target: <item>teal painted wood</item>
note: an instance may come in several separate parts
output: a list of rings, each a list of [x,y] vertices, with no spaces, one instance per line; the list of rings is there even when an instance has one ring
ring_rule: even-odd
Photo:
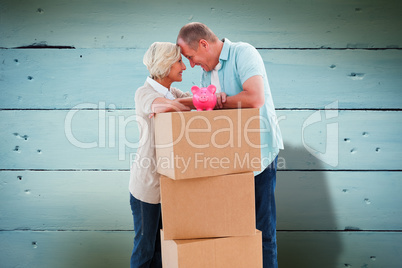
[[[0,175],[0,213],[1,217],[0,230],[27,230],[46,231],[85,230],[94,231],[98,230],[107,231],[121,231],[133,229],[133,221],[130,208],[128,184],[130,175],[128,171],[122,172],[88,172],[82,171],[72,172],[52,171],[32,172],[27,171],[15,172],[8,172],[2,171]]]
[[[140,141],[134,110],[79,110],[33,111],[29,110],[7,111],[2,110],[0,114],[1,133],[0,148],[0,169],[117,169],[129,170],[130,160],[135,159],[135,153]],[[401,111],[347,111],[327,110],[325,111],[278,111],[279,123],[284,136],[285,150],[280,153],[280,169],[300,170],[400,170],[400,163],[402,148],[402,122]]]
[[[128,190],[129,171],[107,171],[0,171],[0,231],[26,230],[37,231],[125,231],[133,229]],[[400,231],[402,227],[401,216],[402,210],[400,206],[402,198],[399,192],[402,186],[401,172],[340,172],[318,171],[279,171],[276,191],[278,230],[310,231],[325,230],[355,230]]]
[[[131,251],[133,233],[127,193],[129,157],[136,150],[129,145],[138,141],[138,133],[134,118],[133,99],[135,89],[143,83],[147,72],[141,61],[146,48],[154,41],[175,41],[179,28],[189,21],[205,21],[221,38],[226,37],[233,41],[246,41],[259,48],[267,68],[276,107],[287,111],[278,111],[287,149],[280,154],[277,193],[279,229],[292,232],[278,231],[280,267],[399,267],[401,252],[400,198],[397,192],[400,187],[401,118],[400,111],[386,111],[401,108],[402,56],[401,2],[396,0],[384,1],[375,0],[249,1],[159,1],[150,3],[135,1],[95,1],[41,0],[30,3],[26,1],[5,0],[0,2],[0,47],[37,46],[70,46],[78,49],[27,49],[0,49],[0,109],[12,109],[0,112],[0,170],[23,169],[19,171],[0,171],[0,255],[1,267],[126,267]],[[200,69],[191,69],[188,64],[183,83],[175,85],[186,91],[199,81]],[[340,111],[336,109],[378,109],[382,111]],[[67,115],[71,115],[71,133],[65,130]],[[331,112],[296,109],[315,109],[332,108]]]
[[[95,267],[107,268],[112,267],[127,267],[131,251],[133,232],[84,232],[80,231],[74,232],[28,232],[0,232],[0,257],[2,261],[2,267],[7,268],[15,267],[28,268],[57,267],[61,268],[74,267],[80,268]],[[326,267],[330,268],[343,267],[349,267],[400,268],[400,245],[402,241],[402,234],[393,232],[384,233],[359,232],[355,233],[312,232],[278,232],[278,251],[279,265],[284,268],[303,267]]]
[[[401,18],[399,12],[401,8],[401,1],[393,0],[388,1],[370,0],[343,1],[319,0],[305,2],[298,1],[254,0],[231,2],[233,1],[164,1],[160,0],[149,3],[141,1],[94,1],[42,0],[29,3],[12,0],[2,1],[0,13],[2,20],[0,47],[14,47],[30,45],[34,43],[45,43],[49,45],[74,46],[78,48],[98,48],[113,47],[146,48],[154,41],[174,41],[181,26],[192,21],[206,22],[220,38],[226,37],[250,42],[259,47],[287,48],[292,47],[302,48],[338,47],[345,48],[402,47]]]
[[[284,267],[288,268],[297,267],[324,267],[328,268],[349,267],[375,267],[380,268],[385,267],[396,268],[400,267],[401,253],[402,234],[393,232],[385,233],[357,232],[352,233],[303,232],[278,232],[278,257],[279,267]]]
[[[105,102],[106,106],[129,109],[134,107],[134,95],[137,88],[143,85],[148,72],[142,61],[145,49],[80,49],[72,50],[29,49],[25,50],[0,50],[0,86],[2,90],[2,97],[0,101],[0,108],[15,109],[68,109],[77,106],[91,108],[100,102]],[[308,108],[323,108],[331,102],[338,101],[338,108],[345,109],[402,109],[402,50],[377,50],[373,51],[363,50],[260,50],[266,67],[276,108],[281,109]],[[201,67],[191,68],[188,61],[184,59],[188,69],[184,71],[183,82],[172,85],[188,92],[193,84],[199,85],[201,74]]]
[[[44,108],[48,109],[67,108],[72,108],[78,105],[89,108],[95,103],[103,102],[118,107],[133,108],[135,90],[142,85],[149,74],[146,68],[142,63],[142,57],[146,50],[127,50],[123,49],[93,50],[82,49],[78,50],[41,50],[0,50],[0,54],[4,64],[0,66],[2,73],[0,82],[4,93],[1,103],[1,108]]]
[[[265,50],[259,50],[265,63],[276,108],[325,108],[329,103],[337,101],[339,109],[400,109],[402,105],[402,51],[398,50],[373,51],[357,50],[336,51],[326,50],[304,50],[300,51],[294,50],[281,50],[277,51]]]
[[[276,197],[278,230],[308,230],[312,231],[323,230],[348,230],[352,231],[373,230],[402,230],[402,207],[396,204],[402,204],[402,198],[399,192],[402,186],[402,172],[346,172],[308,171],[279,171],[277,177]]]
[[[278,112],[279,123],[284,137],[285,149],[279,154],[286,169],[297,170],[331,169],[342,170],[400,170],[401,148],[400,133],[402,128],[401,113],[392,111],[387,112],[367,111],[347,111],[328,110],[324,111],[282,111]],[[334,103],[327,108],[335,107],[337,103]]]
[[[83,268],[88,267],[129,267],[129,263],[132,249],[133,232],[84,232],[80,231],[72,232],[39,232],[22,231],[18,232],[0,232],[0,250],[1,266],[5,268],[18,267],[24,268],[56,267],[64,268],[71,267]]]
[[[130,154],[135,153],[140,141],[138,131],[137,122],[134,111],[114,110],[116,111],[96,110],[42,111],[19,110],[17,111],[0,111],[0,121],[3,126],[0,131],[1,136],[5,138],[0,141],[0,156],[1,162],[0,169],[102,169],[123,169],[128,170],[130,166]]]

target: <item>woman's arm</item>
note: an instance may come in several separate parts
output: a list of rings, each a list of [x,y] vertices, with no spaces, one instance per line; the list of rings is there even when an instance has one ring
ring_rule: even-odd
[[[165,98],[159,97],[154,100],[152,104],[151,108],[154,114],[159,113],[170,112],[185,111],[189,111],[192,109],[191,108],[184,104],[178,101],[181,99],[171,100]]]
[[[193,103],[193,98],[191,97],[186,97],[182,98],[178,98],[174,100],[190,108],[191,109],[195,109],[195,107]]]

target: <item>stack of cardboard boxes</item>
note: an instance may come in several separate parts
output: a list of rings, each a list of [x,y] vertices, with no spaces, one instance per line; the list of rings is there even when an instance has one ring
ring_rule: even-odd
[[[262,243],[261,232],[256,230],[255,215],[254,176],[252,171],[261,169],[259,109],[235,109],[231,110],[199,111],[158,114],[155,118],[155,137],[158,171],[162,175],[160,183],[163,231],[161,229],[162,255],[163,267],[210,267],[262,267]]]

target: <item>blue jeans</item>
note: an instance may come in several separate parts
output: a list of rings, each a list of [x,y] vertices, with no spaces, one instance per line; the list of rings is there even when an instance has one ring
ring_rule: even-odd
[[[277,255],[276,230],[276,209],[274,192],[276,184],[276,178],[277,164],[278,156],[276,159],[261,173],[255,176],[255,198],[256,220],[256,225],[258,230],[262,231],[263,247],[263,268],[278,268]]]
[[[137,199],[130,194],[130,202],[134,223],[134,229],[135,233],[134,240],[134,244],[130,264],[130,268],[162,268],[160,229],[162,229],[161,208],[160,204],[151,204],[143,202]]]

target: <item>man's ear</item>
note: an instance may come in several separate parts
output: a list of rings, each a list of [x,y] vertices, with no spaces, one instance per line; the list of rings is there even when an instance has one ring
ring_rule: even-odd
[[[199,44],[200,47],[207,50],[209,49],[209,45],[208,41],[204,39],[200,39]]]

